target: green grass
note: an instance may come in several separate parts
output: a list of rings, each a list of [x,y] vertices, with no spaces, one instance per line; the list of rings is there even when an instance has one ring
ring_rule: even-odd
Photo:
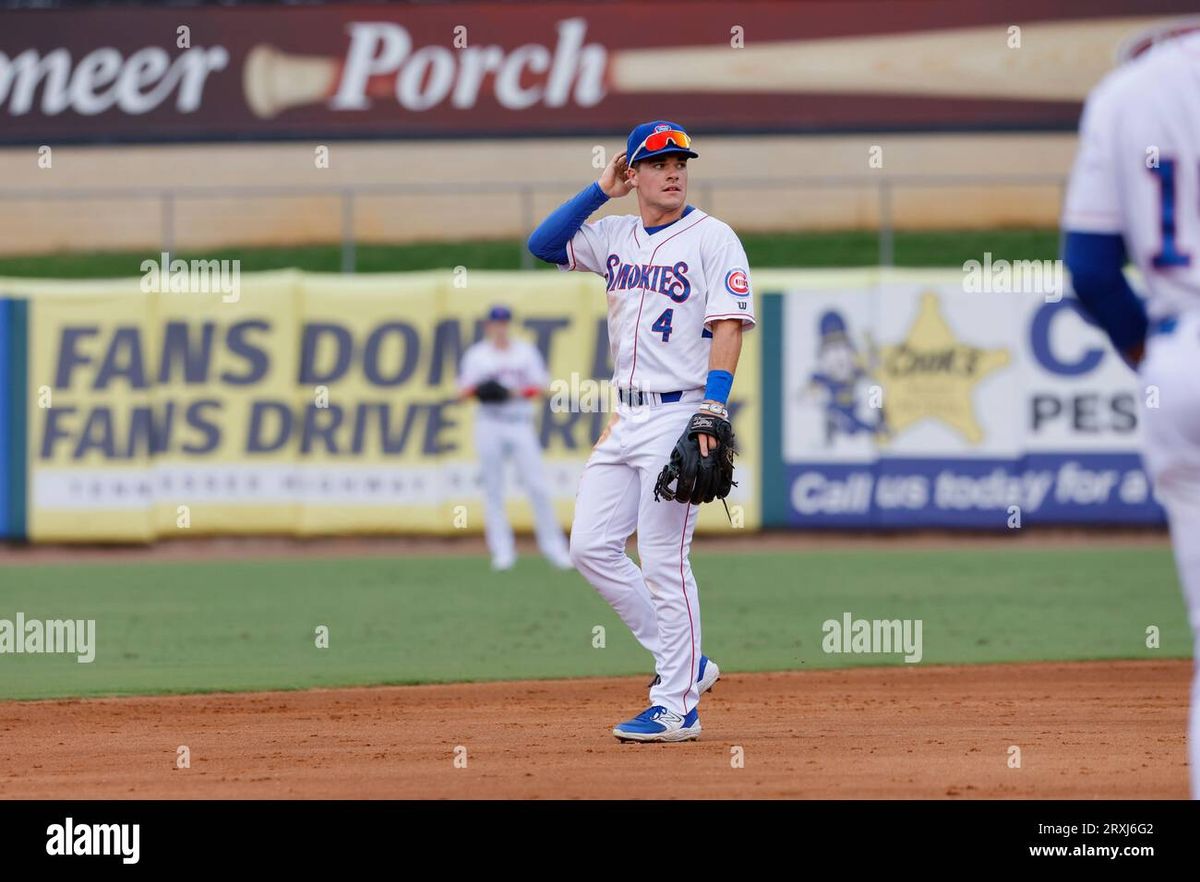
[[[95,618],[98,650],[92,664],[61,656],[0,655],[0,699],[532,678],[651,674],[651,662],[608,607],[578,574],[555,571],[539,559],[522,559],[514,571],[493,576],[484,557],[365,559],[15,566],[0,567],[0,618]],[[855,617],[923,619],[924,665],[1071,659],[1189,657],[1191,639],[1169,550],[1133,548],[1056,551],[996,550],[693,554],[703,602],[704,646],[728,672],[903,663],[898,656],[824,654],[822,623],[850,611]],[[316,649],[313,634],[319,624],[330,627],[330,648]],[[1161,649],[1145,648],[1145,628],[1161,628]],[[607,647],[593,648],[593,628],[606,628]]]
[[[956,266],[990,251],[995,259],[1051,259],[1058,256],[1058,234],[1056,230],[1020,230],[897,232],[895,242],[895,263],[899,266]],[[784,267],[847,267],[876,265],[879,256],[877,235],[869,231],[742,234],[751,268]],[[395,245],[360,245],[357,250],[357,269],[361,272],[391,272],[436,269],[462,265],[472,269],[520,269],[524,242],[513,240]],[[74,253],[20,257],[0,257],[0,276],[51,278],[103,278],[139,276],[141,262],[158,254],[143,252]],[[281,248],[230,248],[201,252],[180,252],[174,256],[186,259],[241,259],[241,272],[291,268],[320,272],[338,272],[341,268],[341,249],[336,245]],[[534,261],[539,268],[552,269],[549,265]]]

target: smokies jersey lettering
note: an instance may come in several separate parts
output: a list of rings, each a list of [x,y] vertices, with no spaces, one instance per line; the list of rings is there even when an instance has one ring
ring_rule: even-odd
[[[1166,41],[1109,74],[1089,95],[1081,121],[1079,147],[1064,207],[1062,226],[1070,232],[1122,233],[1130,259],[1144,275],[1148,313],[1155,318],[1200,308],[1200,34],[1193,33]]]
[[[710,322],[722,319],[739,319],[747,329],[756,322],[748,264],[742,245],[730,226],[695,208],[683,218],[649,236],[638,216],[608,216],[584,225],[567,244],[568,263],[559,269],[591,271],[605,278],[608,303],[608,333],[614,365],[613,383],[620,387],[655,392],[698,389],[705,385],[711,344]]]

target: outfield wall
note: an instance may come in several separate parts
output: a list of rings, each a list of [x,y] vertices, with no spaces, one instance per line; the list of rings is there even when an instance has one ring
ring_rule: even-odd
[[[512,304],[520,331],[546,355],[557,393],[544,399],[538,423],[556,509],[568,526],[579,473],[608,416],[605,380],[611,373],[602,280],[584,275],[485,272],[342,276],[286,272],[243,275],[238,294],[144,292],[138,279],[87,282],[0,280],[0,536],[45,541],[141,541],[188,532],[297,534],[480,532],[483,514],[471,441],[475,406],[455,401],[454,374],[460,354],[480,333],[479,316],[496,300]],[[967,292],[961,271],[836,271],[761,271],[754,276],[761,326],[747,336],[731,404],[742,450],[730,524],[721,506],[705,506],[698,528],[971,526],[1001,530],[1034,523],[1161,522],[1137,455],[1140,389],[1135,378],[1069,301],[1045,294]],[[519,529],[530,527],[530,513],[510,472],[510,513]]]
[[[0,214],[0,254],[21,255],[97,251],[158,252],[168,238],[175,252],[247,247],[278,247],[339,242],[347,231],[343,192],[356,193],[348,232],[363,245],[480,239],[523,239],[540,219],[600,174],[594,163],[624,146],[625,130],[583,138],[448,140],[412,142],[340,142],[330,145],[328,168],[314,164],[314,144],[244,144],[53,146],[53,167],[39,169],[35,147],[0,148],[0,189],[6,211]],[[853,135],[704,136],[702,158],[692,166],[689,200],[743,232],[896,228],[905,230],[1056,227],[1063,188],[1077,144],[1074,132],[955,134],[864,133]],[[632,212],[632,197],[605,205],[596,215]],[[891,181],[886,216],[881,213],[880,183]],[[879,167],[868,163],[875,148],[882,149]]]

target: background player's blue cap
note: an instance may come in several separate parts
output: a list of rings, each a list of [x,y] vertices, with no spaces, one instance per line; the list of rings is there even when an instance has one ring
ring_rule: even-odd
[[[672,153],[680,153],[693,158],[698,158],[698,154],[691,150],[690,137],[682,127],[669,121],[657,120],[637,125],[629,135],[627,141],[626,161],[630,164],[650,157]],[[651,136],[658,134],[668,142],[656,150],[650,150],[642,144]],[[678,133],[681,137],[672,137],[672,133]]]
[[[487,317],[489,321],[510,321],[512,318],[512,312],[507,306],[501,305],[494,305],[489,311]]]
[[[847,330],[845,320],[839,312],[830,309],[821,315],[819,323],[819,334],[823,339],[840,338],[845,338]]]

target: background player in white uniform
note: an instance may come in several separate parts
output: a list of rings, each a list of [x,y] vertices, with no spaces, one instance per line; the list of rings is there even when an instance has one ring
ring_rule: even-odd
[[[688,158],[697,156],[685,131],[673,122],[657,121],[637,126],[599,179],[557,210],[529,238],[533,254],[564,269],[594,272],[606,278],[609,336],[619,400],[612,420],[594,449],[581,478],[571,536],[571,559],[653,656],[658,676],[651,687],[650,708],[612,730],[623,741],[684,741],[699,736],[698,700],[718,677],[717,665],[702,655],[698,593],[688,556],[697,513],[693,505],[654,499],[655,482],[679,438],[703,403],[719,412],[727,400],[740,351],[742,330],[755,322],[746,255],[736,235],[726,224],[687,204]],[[606,217],[584,225],[586,218],[604,203],[636,190],[639,214]],[[641,569],[625,554],[626,540],[636,531]],[[700,435],[700,451],[708,455],[710,438]]]
[[[512,530],[505,511],[504,467],[506,459],[511,457],[532,504],[538,546],[549,562],[562,569],[571,569],[567,543],[554,514],[534,424],[533,398],[541,394],[549,382],[546,366],[536,346],[510,336],[511,310],[496,305],[488,314],[484,339],[468,348],[462,358],[458,382],[461,398],[479,396],[481,389],[503,387],[503,400],[481,401],[475,424],[475,446],[480,459],[485,493],[485,532],[494,570],[510,570],[517,558]]]
[[[1200,659],[1200,251],[1200,32],[1193,30],[1160,43],[1107,76],[1090,94],[1081,122],[1080,143],[1064,211],[1065,255],[1077,295],[1130,364],[1138,367],[1145,388],[1158,387],[1158,407],[1143,407],[1145,464],[1168,513],[1176,560],[1195,640],[1195,657]],[[1189,731],[1189,760],[1193,798],[1200,798],[1200,676],[1193,674]],[[1141,272],[1148,297],[1143,306],[1121,273],[1127,257]]]

